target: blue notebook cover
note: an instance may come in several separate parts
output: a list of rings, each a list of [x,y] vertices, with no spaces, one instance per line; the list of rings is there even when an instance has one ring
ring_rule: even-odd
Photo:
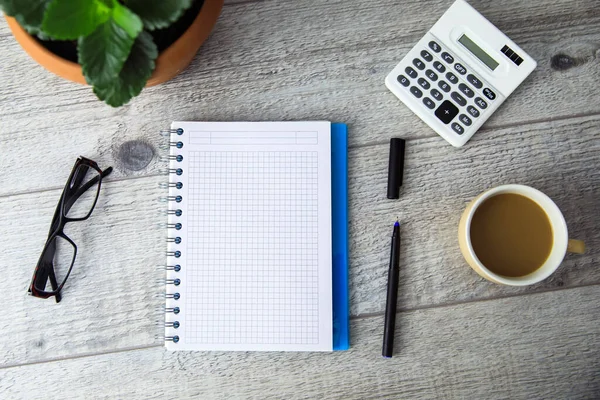
[[[348,225],[348,176],[347,153],[347,125],[340,123],[331,123],[331,145],[332,157],[331,161],[332,193],[332,250],[333,304],[333,350],[346,350],[350,348],[348,273],[349,264]]]

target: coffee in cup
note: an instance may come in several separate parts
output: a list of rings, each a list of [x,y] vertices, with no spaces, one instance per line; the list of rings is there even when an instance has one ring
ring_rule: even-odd
[[[568,240],[566,223],[562,214],[554,202],[539,190],[523,185],[504,185],[486,191],[473,200],[464,212],[459,225],[459,241],[462,253],[471,267],[483,277],[497,283],[520,286],[536,283],[546,278],[558,268],[567,251],[581,253],[585,249],[582,241]]]

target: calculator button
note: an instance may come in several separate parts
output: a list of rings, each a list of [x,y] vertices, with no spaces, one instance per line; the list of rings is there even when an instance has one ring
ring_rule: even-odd
[[[451,64],[454,62],[454,58],[448,53],[447,52],[443,52],[441,55],[442,59],[448,63]]]
[[[405,71],[409,77],[413,78],[413,79],[417,78],[418,74],[417,73],[412,67],[408,66],[409,67],[406,67]]]
[[[461,106],[465,106],[467,103],[467,101],[461,95],[456,92],[452,92],[451,97],[454,100]]]
[[[472,122],[470,118],[466,115],[465,114],[461,114],[459,117],[459,119],[464,125],[469,126],[470,126]]]
[[[418,69],[423,70],[425,68],[425,64],[420,59],[416,58],[413,61],[413,65],[415,65]]]
[[[475,103],[482,109],[488,108],[487,107],[487,103],[482,99],[478,97],[475,99]]]
[[[437,42],[433,41],[430,41],[429,43],[429,47],[434,51],[437,53],[441,51],[441,47],[440,46]]]
[[[482,87],[483,86],[481,81],[476,77],[472,74],[469,74],[467,77],[467,81],[472,84],[472,85],[478,89],[481,89]]]
[[[448,72],[446,75],[446,77],[450,82],[454,84],[458,83],[458,78],[452,72]]]
[[[422,50],[420,54],[426,61],[431,62],[433,60],[433,56],[427,51],[426,50]]]
[[[410,89],[411,92],[415,97],[420,98],[422,97],[422,91],[417,88],[418,87],[412,86]]]
[[[450,126],[452,126],[452,128],[457,134],[462,135],[464,132],[464,128],[460,125],[458,123],[454,123]]]
[[[439,72],[441,73],[445,72],[446,68],[443,64],[438,61],[435,61],[433,64],[434,68]]]
[[[429,109],[433,109],[435,108],[435,104],[432,100],[427,97],[425,97],[424,99],[423,97],[423,102]]]
[[[430,93],[431,93],[432,97],[436,100],[440,101],[443,97],[443,95],[436,89],[432,89]]]
[[[408,79],[403,75],[399,75],[397,78],[398,82],[404,86],[404,87],[408,87],[410,83]]]
[[[496,94],[490,89],[489,88],[485,88],[483,91],[483,93],[489,100],[493,100],[496,98]]]
[[[461,75],[465,75],[467,72],[466,68],[459,63],[456,63],[454,66],[455,70],[461,74]]]
[[[468,97],[471,98],[475,95],[474,94],[473,90],[469,88],[466,84],[461,83],[459,86],[458,85],[460,91]]]
[[[451,88],[449,84],[446,82],[442,80],[441,80],[438,85],[444,92],[449,92]]]
[[[418,83],[422,88],[427,90],[428,89],[430,88],[430,83],[426,80],[423,78],[419,78]]]
[[[480,115],[479,111],[474,107],[470,105],[470,106],[467,107],[468,114],[469,113],[472,117],[476,118]]]
[[[444,124],[450,123],[454,117],[458,114],[459,110],[450,100],[446,100],[436,109],[435,114]]]
[[[434,72],[432,70],[428,69],[425,73],[425,74],[429,79],[433,81],[437,81],[438,77],[438,75]]]

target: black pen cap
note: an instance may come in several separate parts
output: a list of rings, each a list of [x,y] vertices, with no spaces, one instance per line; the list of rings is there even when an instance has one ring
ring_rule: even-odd
[[[388,169],[388,175],[387,198],[390,199],[398,199],[400,188],[402,185],[404,164],[405,144],[405,140],[398,138],[392,138],[390,141],[389,164]]]

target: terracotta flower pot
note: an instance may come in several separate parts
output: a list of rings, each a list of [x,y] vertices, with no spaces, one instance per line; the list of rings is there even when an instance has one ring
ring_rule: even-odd
[[[202,44],[208,37],[220,14],[224,0],[204,0],[202,7],[196,18],[186,31],[172,44],[160,53],[156,61],[156,67],[146,85],[151,86],[165,82],[173,78],[189,65]],[[63,78],[82,84],[87,84],[80,65],[60,57],[48,50],[22,28],[14,18],[6,17],[9,26],[17,41],[32,58],[48,70]]]

